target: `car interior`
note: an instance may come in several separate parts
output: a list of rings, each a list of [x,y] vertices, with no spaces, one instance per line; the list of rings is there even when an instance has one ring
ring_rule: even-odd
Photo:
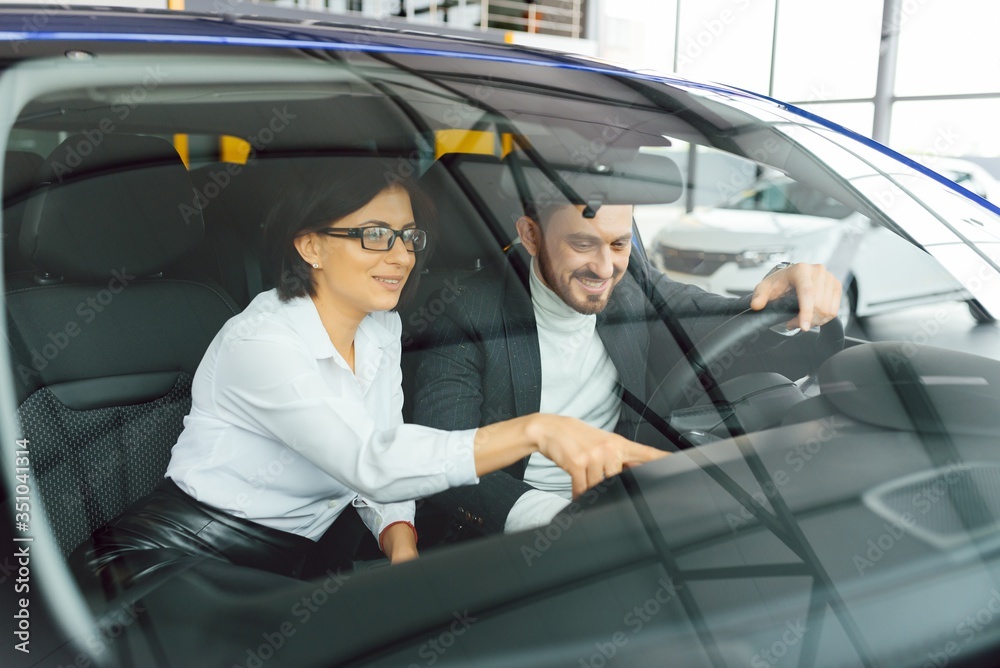
[[[295,84],[240,69],[235,83],[168,84],[148,91],[141,104],[121,81],[77,87],[69,83],[27,102],[6,143],[3,177],[3,257],[9,345],[21,429],[32,442],[35,479],[58,547],[65,556],[161,479],[189,406],[191,379],[206,348],[224,322],[277,280],[263,263],[262,225],[290,182],[346,162],[388,157],[434,199],[431,245],[415,299],[402,311],[404,390],[411,397],[418,356],[429,346],[428,325],[442,313],[441,295],[480,271],[517,271],[515,220],[522,210],[526,184],[543,184],[582,204],[675,202],[684,196],[687,178],[669,157],[644,153],[641,147],[669,148],[670,140],[699,141],[747,157],[779,136],[695,96],[668,100],[661,90],[619,81],[621,99],[587,90],[585,72],[564,89],[548,88],[561,110],[516,66],[495,70],[489,87],[426,56],[411,56],[397,69],[381,61],[343,67],[323,89],[309,67]],[[729,577],[773,576],[786,605],[823,616],[808,578],[828,577],[788,512],[801,501],[817,509],[843,491],[814,476],[799,485],[769,491],[755,462],[780,463],[789,442],[811,443],[818,425],[832,426],[827,440],[896,471],[890,453],[920,451],[902,468],[909,472],[981,456],[996,431],[997,365],[955,352],[914,361],[898,343],[860,345],[835,325],[791,338],[771,329],[789,318],[787,310],[726,323],[709,339],[692,341],[680,315],[653,304],[669,323],[658,331],[690,361],[665,370],[649,362],[662,390],[630,408],[646,420],[641,436],[665,448],[687,450],[691,458],[671,463],[677,486],[667,491],[626,479],[597,491],[587,511],[588,533],[570,532],[551,551],[575,558],[537,560],[536,568],[520,569],[526,538],[452,547],[419,566],[428,589],[385,610],[382,623],[408,648],[451,622],[453,610],[490,610],[478,643],[500,642],[490,627],[515,628],[526,651],[544,649],[554,633],[568,648],[590,646],[584,627],[511,618],[521,606],[585,605],[596,596],[613,602],[587,618],[590,629],[613,628],[667,562],[686,593],[670,598],[671,609],[694,620],[685,628],[664,629],[682,648],[701,646],[707,629],[690,592],[710,611],[732,594],[751,600],[761,595],[709,570],[732,567]],[[198,600],[200,615],[222,617],[242,586],[247,614],[265,618],[309,589],[307,583],[275,595],[280,583],[218,571],[212,581],[177,579],[170,591],[114,592],[113,603],[142,597],[167,620]],[[402,650],[370,648],[378,632],[351,616],[352,607],[413,577],[412,570],[383,569],[369,586],[345,587],[330,620],[345,631],[336,649],[325,645],[321,628],[303,626],[302,660],[398,663]],[[792,143],[782,140],[762,161],[877,221],[883,215]],[[471,557],[486,576],[457,592],[433,587]],[[778,564],[752,572],[731,565],[739,549],[779,555]],[[836,595],[825,595],[842,632],[863,648],[862,635]],[[844,463],[838,471],[864,494],[878,479]],[[730,517],[761,527],[730,549],[720,545],[732,535]],[[679,489],[708,489],[716,509],[694,508]],[[897,487],[878,490],[872,502],[890,517]],[[940,382],[926,394],[926,378],[986,378],[982,384]],[[736,344],[753,339],[765,351],[733,354]],[[238,619],[221,619],[217,633],[241,633]],[[222,139],[242,145],[243,158],[226,157]],[[746,619],[725,617],[712,622],[717,633]],[[657,647],[636,643],[634,656],[654,655]],[[115,119],[113,132],[94,131],[106,117]],[[582,157],[571,149],[583,145],[601,148]],[[877,607],[862,608],[856,617],[878,615]],[[99,615],[112,609],[111,603],[93,603]],[[893,393],[901,387],[912,392],[902,402]],[[820,495],[803,500],[801,484]],[[871,513],[862,520],[877,525],[883,516]],[[968,438],[962,446],[948,440],[956,433]],[[748,456],[751,441],[765,454]],[[644,257],[638,233],[633,254]]]

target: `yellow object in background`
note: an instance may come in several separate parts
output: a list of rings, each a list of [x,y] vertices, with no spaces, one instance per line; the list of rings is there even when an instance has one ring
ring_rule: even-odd
[[[435,160],[448,153],[458,153],[492,155],[496,155],[496,135],[488,131],[477,131],[458,129],[447,129],[435,131]]]
[[[252,148],[250,143],[240,138],[226,135],[222,135],[219,140],[219,147],[220,161],[225,163],[246,164]]]
[[[190,169],[189,143],[187,134],[175,134],[173,137],[173,144],[179,156],[187,168]]]
[[[523,147],[529,146],[527,138],[522,135],[516,135],[509,133],[503,133],[501,136],[501,159],[506,158],[510,153]]]

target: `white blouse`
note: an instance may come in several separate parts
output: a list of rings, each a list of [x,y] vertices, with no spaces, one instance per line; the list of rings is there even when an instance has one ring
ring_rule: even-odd
[[[376,312],[362,320],[355,338],[355,373],[331,343],[312,300],[306,296],[281,303],[274,289],[257,296],[245,311],[229,320],[211,343],[193,379],[192,408],[171,457],[166,475],[186,492],[201,502],[270,527],[317,540],[349,504],[353,504],[377,540],[382,528],[396,521],[413,521],[415,500],[454,486],[477,483],[473,449],[474,430],[447,432],[402,422],[401,321],[396,313]]]

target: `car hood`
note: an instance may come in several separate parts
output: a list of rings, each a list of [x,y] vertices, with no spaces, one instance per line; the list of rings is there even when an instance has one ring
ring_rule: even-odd
[[[730,209],[703,208],[680,217],[675,225],[670,225],[664,229],[662,234],[669,234],[672,242],[676,243],[680,240],[702,243],[710,240],[714,244],[722,244],[733,250],[742,250],[751,245],[779,243],[819,233],[824,233],[837,226],[839,221],[829,218],[763,211],[738,211]],[[719,232],[726,232],[724,238]]]
[[[656,237],[654,244],[686,249],[694,249],[736,253],[754,248],[796,245],[796,241],[813,235],[830,233],[840,222],[829,218],[762,211],[742,211],[713,208],[700,208],[691,213],[682,215],[675,223],[666,225]]]

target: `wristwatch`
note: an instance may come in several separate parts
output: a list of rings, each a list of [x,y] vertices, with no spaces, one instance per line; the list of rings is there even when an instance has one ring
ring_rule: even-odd
[[[768,271],[764,278],[766,278],[777,272],[786,268],[792,265],[793,263],[788,261],[784,261],[777,264]]]

